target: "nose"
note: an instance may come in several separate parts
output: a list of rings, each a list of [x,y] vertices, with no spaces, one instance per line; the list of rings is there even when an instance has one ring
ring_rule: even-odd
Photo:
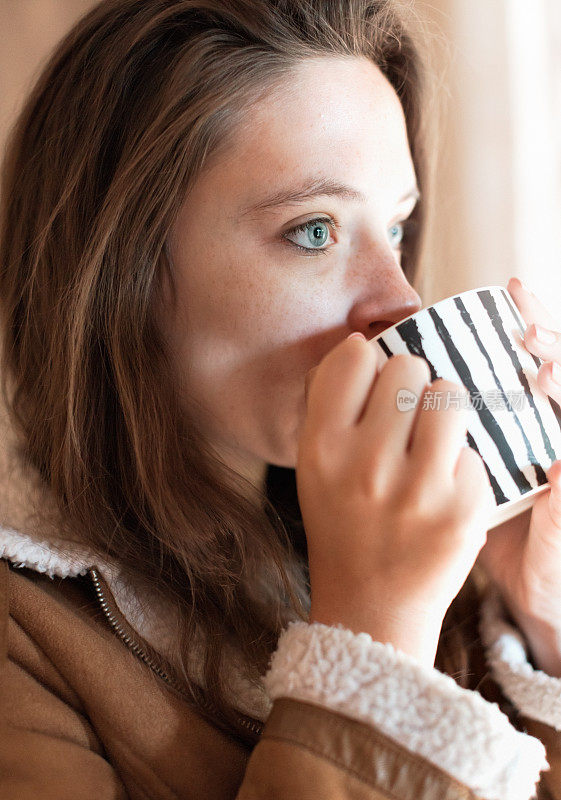
[[[367,339],[371,339],[398,322],[421,309],[422,303],[420,296],[407,279],[401,267],[394,257],[390,256],[383,265],[378,262],[375,269],[371,269],[369,279],[361,282],[360,294],[356,299],[348,315],[349,332],[354,331],[361,331]]]

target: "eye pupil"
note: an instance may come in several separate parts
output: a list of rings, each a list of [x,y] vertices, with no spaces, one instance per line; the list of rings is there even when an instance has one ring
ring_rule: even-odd
[[[312,233],[312,240],[314,244],[323,244],[325,241],[327,236],[326,225],[316,223],[311,231]]]

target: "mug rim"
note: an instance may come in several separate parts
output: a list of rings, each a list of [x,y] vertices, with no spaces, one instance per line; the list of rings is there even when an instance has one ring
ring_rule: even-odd
[[[383,331],[368,341],[370,342],[374,342],[388,333],[401,324],[423,312],[431,308],[435,308],[441,304],[462,296],[487,289],[499,289],[504,291],[512,297],[505,286],[497,285],[487,285],[465,290],[462,292],[451,295],[428,305],[411,314],[388,327]]]

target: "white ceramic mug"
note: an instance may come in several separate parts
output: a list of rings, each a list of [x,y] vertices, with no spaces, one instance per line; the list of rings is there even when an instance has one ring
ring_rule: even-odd
[[[406,388],[399,390],[394,400],[402,413],[412,412],[418,403],[464,405],[469,408],[467,425],[466,444],[477,450],[483,459],[495,497],[497,507],[488,527],[493,527],[519,514],[531,506],[538,495],[548,487],[545,471],[561,456],[561,408],[537,386],[537,373],[542,361],[527,351],[522,340],[526,325],[508,291],[500,286],[487,286],[453,295],[419,311],[387,329],[372,341],[383,361],[398,353],[411,353],[423,357],[429,364],[432,381],[443,378],[462,384],[470,394],[466,402],[459,394],[432,391],[419,399]]]

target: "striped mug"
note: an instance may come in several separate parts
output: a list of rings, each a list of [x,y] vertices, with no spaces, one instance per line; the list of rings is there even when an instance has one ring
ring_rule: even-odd
[[[525,348],[523,338],[526,325],[507,290],[500,286],[487,286],[453,295],[421,310],[394,325],[372,340],[382,363],[394,354],[409,353],[423,357],[430,367],[431,381],[442,378],[461,384],[467,389],[469,396],[434,390],[418,398],[405,387],[397,392],[395,401],[399,410],[405,413],[414,409],[419,401],[426,407],[465,405],[468,410],[465,446],[473,447],[482,457],[497,504],[488,527],[494,527],[530,508],[539,494],[548,488],[546,472],[550,465],[561,456],[561,409],[537,385],[537,370],[543,362]]]

